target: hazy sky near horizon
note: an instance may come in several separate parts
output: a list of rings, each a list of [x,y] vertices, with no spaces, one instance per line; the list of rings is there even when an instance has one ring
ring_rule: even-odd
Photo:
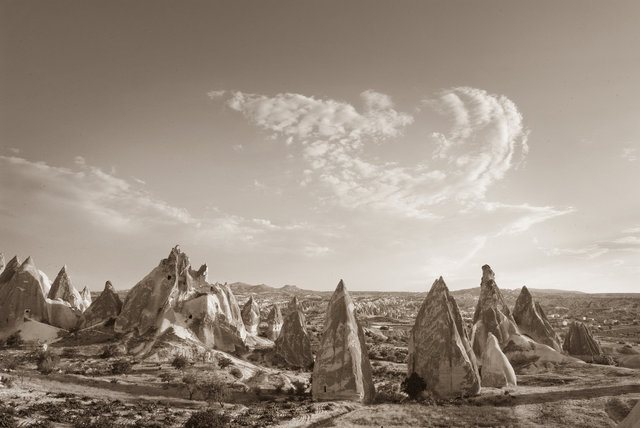
[[[452,290],[477,286],[485,262],[495,270],[499,287],[557,288],[593,292],[637,292],[640,273],[640,3],[636,1],[347,1],[179,1],[0,1],[0,251],[7,257],[32,255],[38,267],[52,278],[65,263],[77,288],[101,289],[108,278],[117,289],[131,288],[179,243],[194,265],[208,263],[210,280],[333,289],[341,277],[350,289],[424,291],[441,274]]]

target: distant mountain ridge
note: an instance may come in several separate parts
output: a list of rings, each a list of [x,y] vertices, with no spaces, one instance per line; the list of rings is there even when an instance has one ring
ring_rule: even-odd
[[[294,285],[285,285],[281,287],[274,287],[264,284],[260,284],[254,285],[248,284],[241,282],[237,282],[230,284],[230,286],[234,293],[253,293],[257,294],[266,293],[278,293],[295,294],[314,293],[314,291],[302,289]]]

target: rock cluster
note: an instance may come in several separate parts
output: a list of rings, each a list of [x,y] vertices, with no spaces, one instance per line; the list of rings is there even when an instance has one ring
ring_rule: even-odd
[[[581,322],[572,322],[570,326],[564,341],[563,349],[571,355],[579,357],[582,359],[593,359],[604,354],[598,342],[593,337],[587,326]]]
[[[79,323],[79,328],[85,328],[100,324],[115,318],[120,314],[122,307],[122,303],[113,286],[110,281],[107,281],[103,291],[94,302],[92,302],[87,310],[83,313]]]
[[[246,329],[249,334],[257,335],[258,331],[258,327],[260,323],[260,309],[253,296],[251,296],[247,302],[246,302],[241,311],[241,315]]]
[[[363,330],[357,319],[353,302],[341,279],[329,302],[326,314],[323,333],[317,353],[312,380],[312,395],[314,400],[349,400],[369,403],[374,399],[375,391]]]
[[[281,331],[283,324],[283,317],[280,309],[278,304],[274,304],[271,309],[267,317],[267,326],[266,335],[268,339],[275,341],[278,337]]]
[[[538,302],[534,302],[531,294],[525,285],[523,286],[514,306],[513,316],[521,333],[525,334],[537,342],[547,345],[556,350],[561,352],[562,350],[559,337],[550,324],[542,308]]]
[[[428,389],[440,397],[455,397],[459,396],[477,394],[480,388],[480,381],[476,359],[468,340],[467,334],[462,323],[460,312],[454,298],[450,294],[444,281],[441,276],[433,284],[418,313],[416,320],[409,337],[408,377],[414,372],[425,381]]]
[[[279,335],[275,342],[275,347],[276,353],[288,366],[296,368],[308,368],[312,366],[314,362],[309,335],[306,328],[306,320],[297,297],[294,296],[288,307],[288,313],[284,320],[283,326]]]

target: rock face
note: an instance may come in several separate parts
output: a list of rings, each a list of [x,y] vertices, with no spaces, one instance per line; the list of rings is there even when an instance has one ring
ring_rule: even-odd
[[[4,270],[0,274],[0,289],[4,284],[8,283],[11,278],[16,272],[21,264],[17,256],[15,256],[4,266]]]
[[[275,341],[278,337],[281,331],[283,324],[283,318],[279,306],[276,304],[274,304],[271,309],[268,315],[267,320],[267,329],[266,334],[268,339]]]
[[[638,401],[628,415],[618,424],[616,428],[640,428],[640,401]]]
[[[82,298],[79,293],[72,284],[67,272],[67,268],[65,264],[61,269],[58,274],[51,287],[47,297],[52,300],[61,300],[69,304],[69,306],[80,311],[84,311]]]
[[[96,300],[90,304],[89,308],[84,312],[79,323],[79,328],[84,328],[89,327],[103,323],[111,319],[115,319],[120,313],[123,305],[113,286],[109,280],[105,284],[104,290]]]
[[[255,335],[258,333],[258,327],[260,323],[260,309],[258,305],[254,299],[252,295],[242,308],[241,314],[245,327],[248,333]]]
[[[276,354],[284,360],[289,367],[300,368],[309,368],[313,363],[310,340],[306,327],[306,320],[299,303],[297,297],[294,297],[288,306],[289,312],[285,318],[281,332],[275,342]]]
[[[4,269],[6,264],[5,260],[4,255],[3,253],[0,253],[0,275]]]
[[[523,286],[521,292],[516,301],[513,312],[513,316],[521,333],[525,334],[537,342],[545,344],[558,351],[562,351],[560,339],[550,324],[543,310],[538,302],[534,302],[532,297],[526,286]]]
[[[586,325],[580,322],[572,322],[570,326],[563,345],[563,349],[571,355],[589,359],[589,358],[593,359],[604,354],[598,342],[597,343]]]
[[[354,304],[341,279],[329,302],[325,318],[324,329],[317,355],[313,373],[312,395],[314,400],[351,400],[369,403],[374,399],[375,391],[363,330],[356,317]]]
[[[477,394],[480,388],[480,380],[475,356],[469,343],[459,310],[454,298],[450,294],[444,281],[441,276],[433,284],[418,313],[416,320],[409,337],[408,377],[414,372],[426,382],[427,388],[441,397],[453,397]]]
[[[501,388],[507,386],[516,386],[517,382],[515,373],[509,361],[502,351],[496,338],[493,334],[489,333],[484,353],[481,360],[481,366],[480,370],[482,386]]]
[[[481,286],[480,295],[473,318],[474,323],[472,335],[472,343],[474,352],[479,359],[482,356],[489,333],[493,334],[502,348],[508,343],[510,336],[514,334],[519,335],[519,331],[516,323],[495,281],[495,275],[489,265],[484,265],[482,268],[483,273],[481,281]]]
[[[89,289],[85,286],[81,292],[80,293],[82,300],[82,310],[84,311],[89,308],[92,302],[91,294]]]
[[[129,292],[114,326],[116,332],[135,332],[139,335],[152,334],[156,336],[172,327],[178,334],[198,340],[211,347],[230,352],[244,346],[246,333],[237,301],[228,286],[208,283],[206,264],[197,270],[191,269],[189,257],[176,246],[164,260]]]

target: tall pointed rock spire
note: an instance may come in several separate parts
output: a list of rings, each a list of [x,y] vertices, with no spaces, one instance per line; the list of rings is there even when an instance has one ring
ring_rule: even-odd
[[[54,300],[59,299],[69,304],[73,308],[82,311],[83,309],[83,302],[79,292],[74,287],[68,274],[66,265],[64,265],[59,272],[50,289],[47,298]]]
[[[313,364],[313,357],[309,335],[306,328],[306,320],[296,296],[288,305],[289,312],[285,318],[281,332],[275,342],[276,354],[286,362],[287,366],[301,368],[310,368]]]
[[[560,352],[562,351],[560,338],[553,329],[539,303],[534,301],[532,296],[526,286],[523,286],[514,306],[513,316],[518,326],[520,331],[530,337],[537,342],[547,345]]]
[[[353,400],[368,403],[374,399],[375,390],[368,353],[362,328],[357,319],[353,302],[341,279],[329,302],[325,318],[324,330],[314,365],[312,392],[314,400]]]

